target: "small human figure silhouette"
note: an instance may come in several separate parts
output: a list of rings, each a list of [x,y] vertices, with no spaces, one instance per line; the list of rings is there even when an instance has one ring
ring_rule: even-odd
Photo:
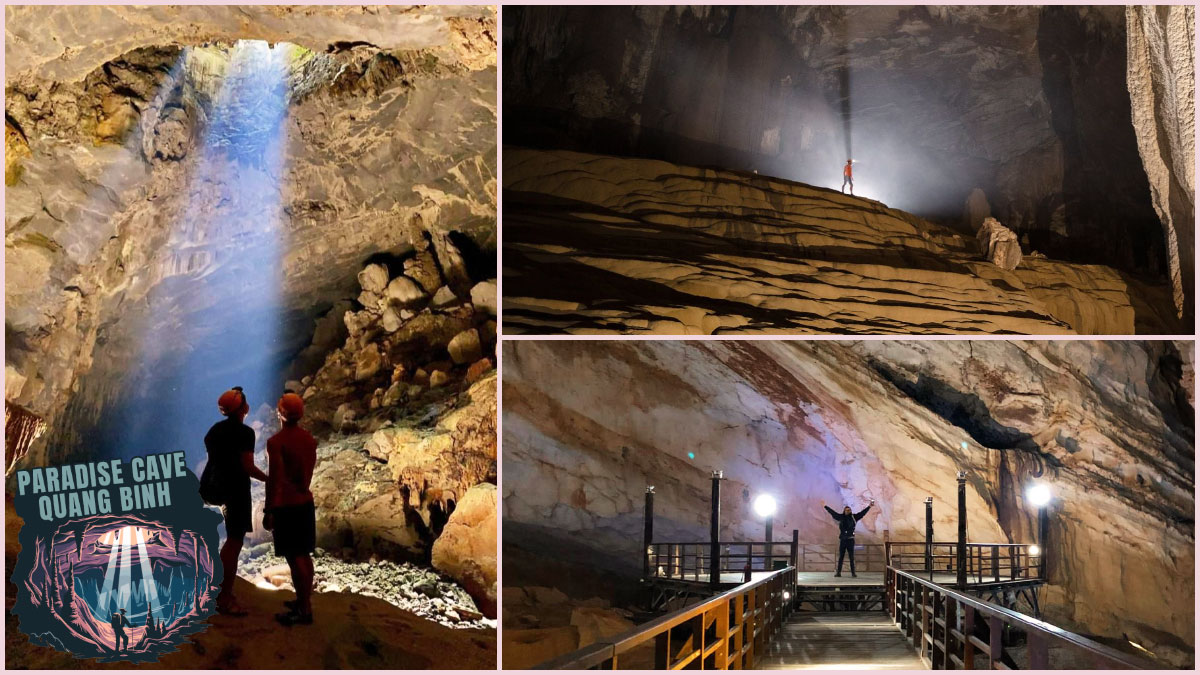
[[[853,195],[853,171],[852,169],[853,159],[848,159],[844,167],[843,173],[844,177],[843,184],[841,190],[844,194],[847,183],[850,187],[850,194]]]
[[[115,634],[115,651],[119,652],[122,651],[122,640],[124,643],[124,649],[128,649],[129,639],[124,629],[131,624],[126,617],[126,610],[122,607],[118,613],[113,613],[110,622]]]

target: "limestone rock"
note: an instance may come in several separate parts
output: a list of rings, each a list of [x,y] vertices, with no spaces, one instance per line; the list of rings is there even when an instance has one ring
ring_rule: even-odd
[[[389,281],[389,276],[387,268],[380,264],[372,264],[363,268],[358,274],[358,282],[363,291],[377,294],[381,294],[388,285]]]
[[[496,588],[497,560],[497,495],[495,485],[483,483],[470,488],[458,503],[442,533],[433,546],[432,557],[434,567],[461,583],[474,600],[482,613],[489,618],[496,618],[497,593]]]
[[[439,388],[445,386],[449,381],[448,373],[443,370],[435,370],[430,374],[429,383],[430,388]]]
[[[178,107],[170,107],[159,118],[153,129],[152,154],[150,159],[179,160],[185,157],[192,142],[190,120],[185,110]]]
[[[415,256],[404,261],[404,275],[410,278],[420,285],[428,293],[432,293],[443,283],[432,253],[427,250],[419,250]],[[423,236],[418,235],[418,240],[423,243],[427,243]]]
[[[381,318],[381,324],[385,331],[389,333],[394,333],[401,327],[402,321],[397,310],[389,306],[384,311]]]
[[[514,148],[505,149],[505,260],[539,260],[539,274],[513,273],[504,279],[505,333],[723,334],[728,333],[985,333],[1064,334],[1078,330],[1029,291],[1023,266],[1013,270],[980,261],[979,244],[958,232],[873,201],[759,175],[703,169],[656,161]],[[1096,297],[1097,306],[1084,311],[1099,316],[1116,307],[1138,318],[1138,331],[1170,335],[1148,325],[1158,323],[1158,293],[1124,281],[1127,276],[1112,268],[1044,259],[1036,268],[1035,286],[1077,289],[1079,298]],[[571,211],[555,215],[555,228],[544,227],[544,199],[570,199]],[[673,215],[649,216],[656,234],[645,236],[644,210],[652,201],[654,211]],[[829,221],[830,208],[854,216]],[[1117,329],[1133,324],[1123,319],[1103,327]],[[1020,247],[1014,240],[1008,264]],[[714,236],[725,244],[709,249]],[[843,292],[846,282],[853,284],[853,294]],[[706,251],[676,256],[674,251]]]
[[[437,291],[433,297],[431,304],[434,308],[443,309],[452,305],[458,304],[459,300],[449,286],[442,286]]]
[[[410,307],[419,303],[426,297],[424,292],[416,282],[409,278],[402,275],[391,280],[386,286],[386,296],[390,302],[403,307]]]
[[[485,312],[489,315],[494,317],[498,316],[497,301],[497,291],[496,280],[492,279],[478,283],[470,290],[471,301],[477,311]]]
[[[988,217],[984,219],[977,233],[979,244],[986,258],[995,265],[1007,270],[1013,270],[1020,264],[1022,257],[1019,241],[1015,233],[1001,224],[993,218]]]
[[[640,540],[644,486],[656,485],[656,509],[677,541],[706,541],[709,474],[714,463],[726,467],[722,518],[731,540],[762,536],[762,524],[742,494],[790,494],[775,518],[776,532],[799,529],[801,542],[836,542],[837,531],[820,504],[879,502],[859,524],[859,542],[922,540],[925,496],[933,496],[935,533],[955,532],[955,472],[967,470],[970,538],[977,541],[1032,541],[1037,515],[1025,502],[1021,486],[1036,479],[1052,483],[1055,497],[1049,537],[1058,557],[1040,606],[1047,621],[1071,630],[1135,641],[1162,655],[1194,640],[1194,479],[1190,369],[1192,345],[1157,341],[818,341],[509,341],[504,343],[504,557],[520,553],[522,527],[538,533],[522,578],[536,584],[534,557],[553,547],[560,559],[587,560],[637,579],[641,560],[628,542]],[[1112,581],[1131,568],[1139,570],[1119,597],[1112,593]],[[548,566],[544,583],[561,583],[563,570]],[[803,495],[794,489],[795,475],[805,475]],[[1155,533],[1156,545],[1146,546],[1146,531]]]
[[[479,379],[486,373],[492,369],[492,362],[488,359],[484,358],[477,361],[469,367],[464,379],[467,384],[472,384]]]
[[[1174,303],[1179,314],[1194,314],[1194,231],[1195,193],[1194,170],[1195,144],[1195,7],[1190,4],[1171,7],[1125,7],[1127,47],[1126,78],[1138,148],[1149,184],[1153,205],[1162,223]]]
[[[361,350],[357,355],[355,361],[355,368],[354,379],[358,381],[366,380],[374,376],[383,367],[383,359],[378,349],[374,344],[370,344]]]
[[[458,334],[451,340],[447,348],[455,364],[461,365],[478,361],[482,356],[479,332],[475,329],[469,329]]]

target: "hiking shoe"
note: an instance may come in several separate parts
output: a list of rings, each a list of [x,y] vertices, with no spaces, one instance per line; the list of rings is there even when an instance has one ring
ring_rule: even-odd
[[[841,573],[837,573],[833,576],[837,577],[841,577],[842,576]]]
[[[313,616],[311,613],[305,614],[301,614],[293,610],[288,612],[276,614],[275,617],[278,622],[286,626],[299,625],[313,625]]]

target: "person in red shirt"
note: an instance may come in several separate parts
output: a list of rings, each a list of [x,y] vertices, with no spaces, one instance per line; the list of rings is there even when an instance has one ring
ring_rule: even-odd
[[[277,620],[286,625],[313,623],[311,600],[314,572],[311,554],[315,549],[315,507],[310,485],[315,466],[317,443],[311,434],[298,425],[304,413],[304,403],[300,396],[288,391],[281,398],[276,406],[282,429],[267,441],[268,471],[263,527],[273,532],[275,554],[287,559],[297,596],[295,603],[287,603],[290,611],[276,615]]]
[[[843,171],[844,177],[843,184],[841,189],[844,194],[846,186],[848,183],[850,187],[850,194],[853,195],[853,178],[852,165],[853,161],[852,159],[848,159]]]

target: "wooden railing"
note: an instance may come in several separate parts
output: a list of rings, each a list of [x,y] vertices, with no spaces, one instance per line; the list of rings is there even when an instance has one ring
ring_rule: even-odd
[[[770,571],[788,566],[795,567],[797,553],[792,541],[782,542],[719,542],[719,572],[726,574],[743,574],[747,571],[754,572]],[[707,542],[701,543],[690,542],[686,543],[656,543],[651,546],[649,552],[651,576],[694,581],[709,581],[711,572],[711,544]]]
[[[913,646],[934,669],[1044,669],[1057,667],[1050,662],[1051,646],[1075,652],[1100,669],[1136,669],[1157,668],[1155,664],[1122,652],[1028,616],[956,591],[922,578],[917,574],[889,567],[886,572],[888,611]],[[1013,645],[1018,635],[1024,635],[1024,653],[1014,657]],[[1073,662],[1058,667],[1076,667]]]
[[[801,572],[836,572],[839,544],[800,544],[800,558],[798,567]],[[885,544],[857,544],[855,548],[855,566],[858,572],[882,572],[886,567]],[[849,559],[844,562],[844,569],[849,570]]]
[[[791,612],[796,583],[796,569],[789,566],[760,579],[742,585],[692,606],[671,613],[640,625],[622,634],[610,637],[538,665],[536,669],[605,669],[630,668],[679,669],[688,668],[715,669],[745,669],[754,667]]]
[[[1026,544],[996,543],[967,543],[966,548],[967,555],[965,559],[968,583],[978,584],[1043,578],[1043,557],[1029,555],[1030,546]],[[885,556],[890,567],[911,572],[924,571],[928,577],[930,572],[957,574],[958,542],[933,542],[930,549],[932,568],[927,568],[925,542],[887,542]]]

